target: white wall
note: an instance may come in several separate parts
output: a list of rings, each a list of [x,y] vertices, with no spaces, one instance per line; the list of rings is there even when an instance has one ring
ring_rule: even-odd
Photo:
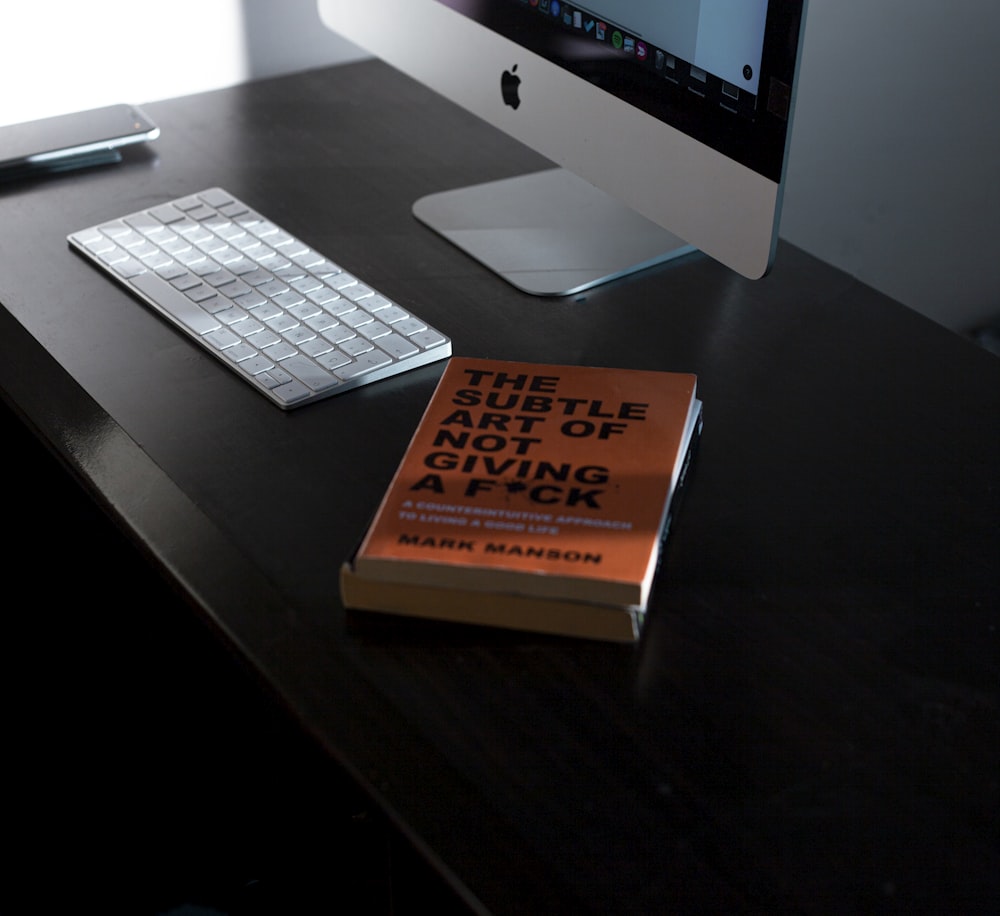
[[[781,232],[787,238],[942,323],[959,330],[1000,317],[1000,122],[995,93],[1000,81],[1000,2],[985,0],[810,0]]]
[[[79,0],[0,1],[0,125],[120,102],[142,103],[232,85],[245,80],[357,58],[363,52],[326,30],[319,21],[315,0],[172,0],[168,3],[137,0],[103,0],[99,3],[84,3]]]
[[[243,0],[245,23],[245,38],[251,77],[260,77],[337,62],[345,61],[367,56],[363,51],[328,30],[319,19],[316,0]],[[377,0],[356,0],[356,2],[377,2]]]
[[[965,330],[1000,316],[1000,121],[992,94],[1000,79],[1000,3],[991,0],[811,0],[782,226],[783,236],[951,328]],[[144,102],[233,84],[246,79],[355,58],[362,52],[322,28],[312,0],[178,0],[157,4],[134,0],[5,2],[0,21],[0,124],[121,101]],[[188,51],[193,24],[213,37],[211,55]]]
[[[100,4],[66,0],[36,0],[32,2],[4,0],[0,23],[0,125],[118,102],[140,103],[234,83],[247,77],[246,53],[239,38],[243,30],[243,9],[238,0],[170,0],[171,17],[158,15],[159,5],[128,0],[101,0]],[[198,56],[181,51],[192,33],[190,22],[198,22],[215,35],[233,37],[218,43],[220,54]]]

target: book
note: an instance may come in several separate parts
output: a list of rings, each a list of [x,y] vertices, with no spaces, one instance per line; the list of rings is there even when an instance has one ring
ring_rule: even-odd
[[[512,593],[480,591],[451,587],[441,588],[403,584],[368,578],[357,574],[349,563],[341,568],[341,593],[345,607],[439,621],[499,627],[509,629],[626,643],[635,642],[641,633],[643,611],[635,607],[609,608],[594,604],[537,597]]]
[[[341,592],[345,607],[553,633],[630,641],[637,638],[648,601],[672,504],[702,422],[696,375],[688,373],[557,365],[451,357],[358,549],[341,567]]]

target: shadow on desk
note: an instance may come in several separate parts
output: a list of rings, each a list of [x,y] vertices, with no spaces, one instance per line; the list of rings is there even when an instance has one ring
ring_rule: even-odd
[[[7,850],[0,889],[0,913],[97,912],[104,914],[275,914],[465,912],[450,892],[386,826],[358,790],[279,712],[214,638],[5,406],[0,405],[0,418],[10,471],[6,528],[11,549],[3,641],[5,782],[3,813]]]

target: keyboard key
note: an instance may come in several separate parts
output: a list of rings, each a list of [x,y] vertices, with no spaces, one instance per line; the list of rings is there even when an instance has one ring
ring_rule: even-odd
[[[402,359],[406,357],[411,356],[419,352],[419,348],[410,341],[396,334],[390,334],[387,336],[383,337],[378,340],[379,347],[384,350],[397,359]]]
[[[411,336],[409,339],[425,349],[432,349],[449,343],[447,338],[442,334],[431,328],[426,329]]]
[[[391,357],[387,354],[378,350],[374,350],[362,356],[349,366],[336,370],[336,374],[343,380],[351,380],[369,372],[386,367],[392,362]]]
[[[220,208],[233,202],[233,198],[220,188],[214,188],[202,192],[197,196],[206,204],[215,208]]]
[[[298,354],[282,361],[281,367],[314,391],[320,391],[338,384],[338,380],[328,372],[306,357]]]
[[[297,402],[306,400],[314,392],[298,381],[294,379],[271,390],[272,395],[278,398],[283,402],[287,404],[293,404]]]

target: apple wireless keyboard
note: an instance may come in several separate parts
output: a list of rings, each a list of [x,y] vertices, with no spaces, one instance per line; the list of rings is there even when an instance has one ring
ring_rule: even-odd
[[[298,407],[450,356],[449,338],[224,190],[215,187],[70,234],[69,244],[282,409]]]

